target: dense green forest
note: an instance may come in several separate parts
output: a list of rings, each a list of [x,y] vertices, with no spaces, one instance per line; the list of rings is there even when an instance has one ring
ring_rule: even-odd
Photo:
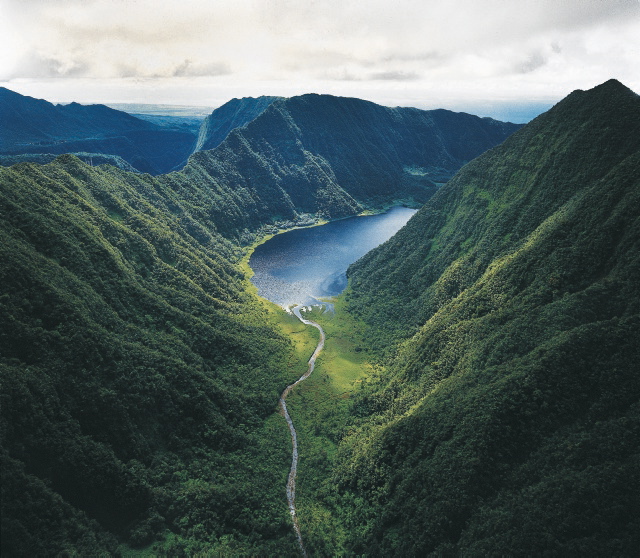
[[[159,555],[286,556],[299,554],[284,494],[292,444],[283,419],[275,412],[280,391],[300,375],[315,339],[299,322],[256,298],[240,263],[247,245],[280,226],[352,214],[398,201],[426,204],[400,233],[349,269],[350,286],[333,316],[317,314],[327,332],[327,344],[314,375],[291,397],[290,408],[300,436],[299,520],[310,555],[634,555],[640,547],[640,453],[640,284],[640,104],[638,96],[613,80],[592,90],[575,93],[508,138],[519,126],[443,111],[385,108],[363,101],[315,95],[273,100],[255,119],[233,130],[215,150],[195,153],[182,171],[155,177],[105,165],[94,168],[67,154],[46,165],[23,163],[0,170],[0,419],[3,555]],[[493,146],[440,187],[463,165]]]
[[[349,312],[367,323],[370,340],[391,358],[385,374],[369,382],[352,408],[352,428],[341,444],[341,456],[333,477],[342,501],[357,504],[343,507],[349,553],[372,555],[550,555],[633,556],[640,547],[640,385],[640,131],[640,97],[614,80],[589,91],[578,91],[460,171],[393,239],[364,257],[350,269]]]
[[[130,182],[118,181],[111,167],[91,168],[67,155],[46,166],[23,164],[2,171],[0,280],[2,285],[0,332],[2,383],[2,552],[11,555],[116,552],[118,540],[144,546],[170,530],[178,538],[166,548],[169,554],[235,545],[247,553],[285,551],[294,541],[282,495],[290,455],[287,434],[269,421],[281,390],[297,372],[287,340],[270,326],[260,305],[245,293],[243,278],[235,265],[237,248],[186,217],[178,218],[169,200],[138,175],[122,173]]]
[[[330,143],[343,146],[336,155],[312,153],[290,129],[313,137],[329,133],[325,110],[387,110],[368,103],[312,96],[298,115],[283,103],[267,122],[234,133],[217,151],[199,152],[182,172],[154,177],[105,165],[93,167],[68,154],[46,165],[23,163],[0,170],[0,285],[0,337],[2,480],[2,553],[9,555],[79,554],[86,555],[149,547],[156,555],[206,551],[236,554],[285,554],[297,552],[283,491],[290,457],[290,439],[275,411],[280,390],[301,374],[305,359],[248,289],[239,265],[243,244],[250,243],[274,225],[353,213],[381,199],[431,195],[434,185],[420,177],[403,189],[392,182],[373,185],[344,173],[339,153],[356,142],[355,135],[384,133],[378,122],[364,120],[348,134],[344,129]],[[13,102],[37,104],[32,113],[45,139],[54,134],[74,139],[93,126],[96,134],[112,125],[150,127],[106,107],[56,106],[3,91]],[[384,160],[387,176],[402,175],[404,164],[423,167],[429,158],[416,151],[407,156]],[[481,124],[496,132],[484,142],[489,146],[501,141],[513,127],[492,121]],[[375,160],[383,147],[363,145],[357,153],[365,160]],[[11,123],[16,114],[4,105],[3,118]],[[85,125],[84,121],[96,113],[104,119]],[[480,119],[463,115],[475,126]]]

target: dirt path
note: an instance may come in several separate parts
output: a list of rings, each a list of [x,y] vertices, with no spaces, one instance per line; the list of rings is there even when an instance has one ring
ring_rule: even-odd
[[[279,399],[279,403],[290,430],[293,448],[292,455],[292,463],[286,488],[287,500],[295,531],[303,556],[307,556],[297,518],[295,504],[295,483],[297,471],[298,457],[297,434],[291,418],[288,412],[286,404],[286,398],[294,386],[300,383],[310,376],[314,369],[317,357],[323,349],[325,340],[325,333],[319,324],[302,317],[300,311],[303,306],[297,306],[293,308],[293,312],[303,323],[317,328],[320,333],[320,339],[314,352],[308,362],[308,370],[297,381],[286,387]]]

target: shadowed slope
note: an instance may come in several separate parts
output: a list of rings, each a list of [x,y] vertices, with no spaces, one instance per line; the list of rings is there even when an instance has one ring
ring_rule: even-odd
[[[36,161],[38,154],[57,154],[86,152],[116,155],[121,157],[139,171],[157,174],[169,172],[186,160],[193,147],[196,138],[193,133],[163,128],[120,111],[101,105],[83,105],[76,103],[65,105],[55,105],[46,101],[18,94],[5,88],[0,88],[0,153],[8,155],[33,154]]]

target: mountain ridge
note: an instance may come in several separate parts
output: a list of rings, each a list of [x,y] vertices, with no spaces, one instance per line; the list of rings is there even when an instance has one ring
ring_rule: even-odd
[[[436,181],[444,181],[462,164],[492,145],[501,141],[520,126],[443,110],[423,111],[419,109],[382,107],[370,102],[347,97],[311,94],[288,98],[266,96],[255,98],[234,99],[215,110],[202,123],[197,137],[193,138],[190,132],[162,127],[103,105],[81,105],[75,102],[65,105],[54,105],[47,101],[21,95],[4,88],[0,92],[0,152],[5,155],[21,155],[42,153],[57,154],[79,152],[94,152],[120,156],[140,171],[157,175],[181,169],[186,165],[189,155],[218,147],[231,131],[244,128],[255,119],[261,117],[274,102],[283,103],[287,106],[316,105],[327,108],[328,99],[333,99],[333,104],[343,106],[343,113],[348,117],[350,109],[366,113],[374,120],[387,113],[411,115],[422,120],[421,124],[412,126],[425,128],[430,113],[434,124],[430,142],[439,142],[439,161],[432,147],[420,141],[425,152],[431,150],[432,166],[438,164],[435,174],[431,172]],[[318,124],[306,118],[307,132],[311,151],[322,143],[309,126]],[[358,121],[349,120],[357,128],[364,128],[366,117],[363,113]],[[398,126],[398,117],[387,115],[388,124]],[[346,138],[349,134],[342,122],[340,134]],[[469,127],[456,139],[456,128]],[[334,150],[328,154],[334,159],[341,154]],[[405,115],[403,125],[408,128],[410,119]],[[306,111],[298,110],[296,116],[301,119]],[[360,151],[359,146],[352,143],[350,149]],[[414,171],[414,176],[423,171],[418,166]],[[411,143],[405,142],[405,148],[411,148]],[[337,116],[335,111],[326,116]],[[361,139],[367,143],[366,135]]]
[[[620,122],[631,115],[632,136],[639,129],[635,114],[627,112],[636,104],[637,95],[618,82],[613,81],[594,88],[591,97],[593,106],[585,107],[582,101],[582,91],[573,92],[562,101],[527,125],[525,130],[517,132],[498,147],[486,153],[483,158],[496,162],[503,157],[501,150],[510,149],[512,153],[520,155],[528,144],[533,144],[538,153],[537,158],[544,163],[536,180],[544,179],[547,173],[557,171],[559,165],[571,166],[571,157],[565,157],[559,162],[563,142],[572,141],[574,150],[581,150],[589,139],[583,133],[581,138],[572,138],[574,128],[578,128],[580,124],[571,124],[571,119],[582,124],[595,110],[606,111]],[[604,139],[599,146],[590,148],[594,153],[588,169],[596,173],[608,172],[608,168],[599,166],[598,162],[604,160],[603,154],[610,154],[613,150],[620,157],[634,153],[637,146],[634,141],[623,141],[608,129],[608,118],[603,115],[593,125],[593,133]],[[515,228],[507,230],[506,225],[502,225],[502,236],[509,236],[508,241],[512,243],[515,237],[521,239],[532,231],[535,225],[534,216],[520,215],[514,223]],[[469,240],[462,236],[477,225],[479,216],[475,215],[476,222],[458,231],[450,230],[446,240],[441,240],[449,247],[445,258],[453,258],[457,249]],[[425,276],[414,277],[411,281],[411,293],[423,293],[432,279],[444,271],[443,263],[446,259],[441,258],[439,266]],[[549,189],[544,197],[541,192],[530,194],[537,196],[537,202],[541,208],[570,196],[570,190]],[[442,201],[451,205],[460,201],[461,191],[449,187],[440,191],[432,203]],[[506,211],[501,205],[509,201],[507,194],[501,194],[501,199],[495,200],[489,190],[480,193],[496,211]],[[553,124],[553,143],[537,140],[538,130],[551,120],[559,122]],[[429,207],[424,210],[433,221],[434,230],[445,223],[446,216],[434,208]],[[577,189],[588,176],[583,167],[577,167],[577,173],[570,180],[573,189]],[[479,173],[477,166],[465,169],[456,177],[459,182],[468,177],[470,183]],[[617,96],[615,106],[611,105],[611,98],[607,98],[607,103],[602,103],[601,94],[612,90],[608,83],[623,94]],[[511,178],[517,179],[517,173],[501,173],[497,186],[506,189]],[[498,240],[499,233],[494,233],[491,241],[485,240],[485,245],[499,249],[504,243]],[[530,202],[530,197],[523,198],[521,193],[512,188],[512,193],[519,206]],[[405,254],[407,265],[421,255],[409,256],[398,244],[395,248]],[[371,251],[354,268],[370,259],[375,257],[376,251]],[[477,203],[479,195],[468,198],[470,202]],[[424,224],[429,219],[425,216],[418,217]],[[382,272],[379,278],[385,284]],[[410,221],[409,226],[417,226]]]
[[[44,100],[21,95],[6,88],[0,88],[0,155],[57,154],[80,152],[92,152],[120,156],[139,171],[160,174],[167,173],[186,160],[195,142],[195,135],[189,132],[167,129],[104,105],[83,105],[74,102],[66,105],[54,104]]]
[[[261,96],[256,98],[246,97],[240,99],[234,98],[215,110],[208,116],[202,122],[195,147],[194,152],[212,149],[218,146],[234,128],[242,127],[261,114],[271,103],[280,98],[273,96]]]
[[[185,176],[208,176],[219,185],[234,184],[232,196],[242,195],[253,218],[267,223],[274,215],[293,222],[300,213],[318,214],[330,218],[356,214],[369,204],[382,205],[401,200],[422,203],[437,190],[436,180],[445,180],[471,157],[501,141],[520,126],[483,120],[478,117],[438,111],[435,119],[428,111],[416,109],[392,109],[357,99],[310,94],[274,101],[256,118],[240,128],[235,128],[216,149],[194,153],[183,172]],[[219,215],[221,221],[236,217]],[[247,224],[239,223],[235,229],[246,228]]]
[[[100,104],[84,105],[74,102],[67,104],[54,104],[44,100],[22,95],[0,86],[0,120],[3,130],[1,139],[6,142],[6,134],[23,135],[27,116],[37,116],[39,127],[28,134],[35,134],[35,140],[43,140],[63,138],[68,139],[83,139],[88,133],[101,134],[134,130],[154,129],[153,125],[125,113]],[[6,145],[0,144],[0,149],[7,150]]]

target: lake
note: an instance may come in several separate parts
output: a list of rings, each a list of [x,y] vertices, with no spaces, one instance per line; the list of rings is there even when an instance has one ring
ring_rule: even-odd
[[[252,279],[262,297],[283,306],[320,303],[318,298],[339,295],[347,285],[346,272],[349,265],[377,246],[386,241],[402,227],[417,210],[404,207],[395,207],[382,214],[348,218],[309,228],[294,229],[277,235],[257,247],[248,262],[255,274]]]

